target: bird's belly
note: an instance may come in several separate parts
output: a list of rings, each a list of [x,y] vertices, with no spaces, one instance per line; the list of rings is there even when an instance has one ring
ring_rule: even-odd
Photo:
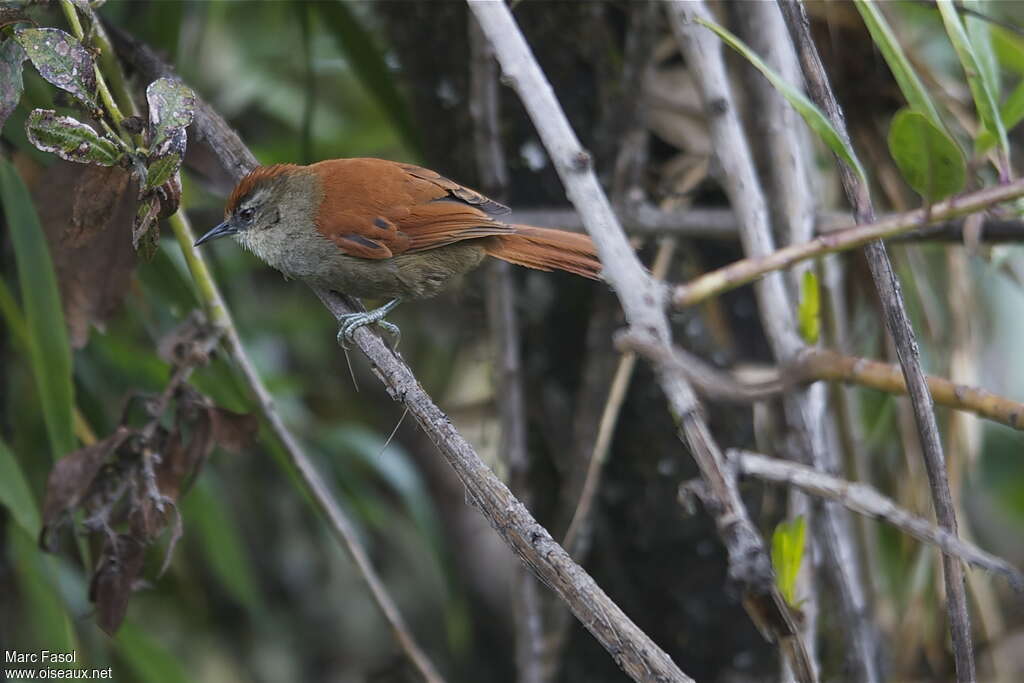
[[[414,253],[405,253],[385,259],[365,259],[343,255],[335,243],[316,235],[313,239],[304,231],[267,230],[259,232],[242,232],[237,239],[265,262],[288,277],[303,280],[311,284],[361,298],[390,298],[419,299],[435,296],[448,286],[452,280],[478,266],[486,253],[479,240],[469,240]]]
[[[377,260],[359,258],[335,254],[318,268],[316,272],[304,278],[315,284],[356,297],[418,299],[433,297],[445,289],[453,280],[479,265],[485,254],[483,247],[468,242],[464,242],[421,252],[401,254],[390,258]]]

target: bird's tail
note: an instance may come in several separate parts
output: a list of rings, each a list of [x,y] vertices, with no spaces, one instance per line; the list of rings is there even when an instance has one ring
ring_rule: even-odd
[[[488,255],[514,264],[544,271],[561,270],[592,279],[599,279],[601,268],[594,245],[588,235],[560,230],[523,225],[512,225],[514,233],[494,236],[490,239],[486,249]]]

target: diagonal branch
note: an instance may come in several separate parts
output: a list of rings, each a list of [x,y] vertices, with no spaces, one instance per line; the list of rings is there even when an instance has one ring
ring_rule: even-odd
[[[1000,203],[1011,201],[1024,196],[1024,179],[1010,183],[987,188],[935,204],[928,209],[919,209],[887,217],[838,231],[826,233],[808,241],[790,245],[764,255],[754,255],[702,275],[674,288],[671,299],[673,307],[690,306],[740,286],[754,281],[770,273],[809,259],[866,245],[876,240],[887,239],[916,231],[926,226],[985,210]]]
[[[566,603],[577,618],[612,655],[618,665],[637,681],[657,680],[667,683],[687,683],[691,681],[653,641],[635,625],[533,517],[483,461],[423,389],[402,358],[366,327],[355,330],[354,341],[371,362],[372,368],[395,400],[403,403],[465,485],[468,500],[476,506],[524,563]],[[228,176],[237,179],[256,164],[255,158],[237,135],[210,106],[197,97],[195,124],[199,140],[208,146]],[[121,33],[113,31],[117,48],[124,60],[148,77],[164,75],[170,71],[148,48]],[[337,319],[358,309],[353,300],[333,292],[314,288],[315,293]]]
[[[506,81],[516,90],[538,132],[570,199],[579,213],[600,254],[605,278],[615,290],[632,331],[649,339],[657,357],[649,357],[684,441],[688,444],[715,501],[716,523],[730,556],[730,575],[744,587],[747,609],[758,624],[780,644],[803,681],[816,678],[789,611],[777,589],[761,537],[753,525],[731,477],[725,470],[723,456],[699,411],[699,404],[686,379],[663,362],[662,354],[671,358],[671,337],[664,309],[664,291],[644,269],[634,254],[593,171],[590,157],[582,148],[551,87],[504,2],[468,2],[494,48]]]
[[[402,650],[425,681],[429,683],[443,683],[443,679],[417,643],[394,602],[373,566],[366,551],[361,544],[353,524],[335,500],[321,477],[281,418],[265,385],[249,358],[218,287],[201,254],[192,247],[195,238],[184,214],[180,211],[168,219],[184,254],[208,316],[215,327],[224,334],[227,347],[244,378],[271,430],[283,446],[286,454],[318,510],[326,518],[333,533],[349,554]]]
[[[942,527],[952,534],[957,535],[957,520],[949,485],[942,445],[933,408],[932,399],[920,361],[917,343],[903,300],[899,282],[894,272],[883,242],[877,241],[865,245],[865,252],[886,319],[886,324],[895,344],[905,378],[919,434],[937,520]],[[811,35],[809,21],[803,6],[798,0],[778,0],[799,55],[802,67],[811,97],[826,114],[843,139],[849,141],[844,117],[832,90]],[[955,557],[943,554],[943,565],[948,611],[958,681],[965,683],[976,680],[969,613],[964,582],[963,567]],[[842,162],[839,166],[844,188],[851,203],[858,223],[874,223],[875,216],[868,185]]]
[[[730,462],[736,465],[739,473],[753,476],[766,481],[791,485],[808,493],[841,503],[851,510],[860,514],[881,519],[919,540],[937,547],[943,551],[977,567],[1004,576],[1018,593],[1024,591],[1024,574],[1010,563],[971,544],[898,506],[896,502],[869,486],[844,480],[799,464],[738,449],[726,451]]]

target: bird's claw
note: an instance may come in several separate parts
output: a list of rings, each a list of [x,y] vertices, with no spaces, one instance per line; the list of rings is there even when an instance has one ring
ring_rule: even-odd
[[[366,325],[375,324],[391,336],[394,340],[394,344],[396,348],[401,338],[401,332],[398,326],[383,319],[399,301],[395,300],[379,308],[366,312],[351,313],[341,317],[339,321],[341,323],[336,339],[343,349],[348,350],[353,342],[355,330]]]

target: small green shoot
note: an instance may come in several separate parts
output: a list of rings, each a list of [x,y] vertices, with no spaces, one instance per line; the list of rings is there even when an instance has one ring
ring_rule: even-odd
[[[818,280],[813,270],[806,270],[803,275],[801,283],[801,295],[798,310],[798,320],[800,333],[805,342],[812,345],[816,344],[820,336],[821,323],[820,312],[820,290]]]
[[[777,584],[788,604],[793,607],[799,607],[796,598],[796,584],[797,578],[804,554],[805,546],[806,520],[802,515],[790,521],[780,523],[775,529],[772,539],[772,562],[776,572],[776,578]]]

